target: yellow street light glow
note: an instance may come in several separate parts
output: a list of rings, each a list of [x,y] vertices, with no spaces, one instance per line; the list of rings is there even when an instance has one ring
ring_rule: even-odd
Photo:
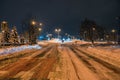
[[[4,21],[1,23],[5,24],[8,22]]]
[[[55,29],[55,31],[58,35],[58,40],[59,38],[59,34],[61,30],[62,29],[57,28],[59,29]]]
[[[32,21],[32,25],[35,25],[37,23],[34,21]]]
[[[4,33],[6,31],[1,31]]]
[[[60,32],[62,30],[60,29],[55,29],[55,32]]]
[[[117,31],[113,29],[112,32],[113,33]]]
[[[41,31],[43,29],[40,28],[37,30]]]

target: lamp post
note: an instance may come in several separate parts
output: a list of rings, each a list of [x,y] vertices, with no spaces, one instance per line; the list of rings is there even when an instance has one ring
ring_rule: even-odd
[[[61,29],[59,28],[57,29],[55,29],[55,31],[58,35],[58,40],[59,38],[59,34],[61,31]]]
[[[33,20],[30,22],[29,35],[29,44],[33,44],[36,43],[36,40],[42,30],[42,26],[43,24]]]
[[[42,28],[43,24],[41,23],[39,23],[39,26],[38,31],[42,31]]]
[[[96,30],[93,26],[92,31],[92,44],[94,44],[94,40],[95,30]]]
[[[30,26],[31,24],[29,31],[29,44],[31,44],[35,43],[35,39],[34,41],[35,37],[35,31],[36,27],[35,29],[36,22],[33,20],[32,22],[31,20]]]
[[[42,30],[43,23],[39,23],[38,28],[38,32],[39,30],[38,34],[39,36]]]
[[[114,29],[111,30],[111,31],[113,34],[113,39],[114,43],[116,43],[115,39],[116,40],[115,38],[115,34],[116,30]]]

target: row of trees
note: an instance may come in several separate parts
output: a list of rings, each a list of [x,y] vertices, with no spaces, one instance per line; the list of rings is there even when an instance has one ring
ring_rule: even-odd
[[[14,26],[11,31],[9,29],[7,30],[2,31],[1,36],[1,42],[2,44],[9,43],[14,43],[15,44],[19,42],[18,39],[18,35],[16,27]]]
[[[37,37],[39,34],[40,29],[38,28],[34,21],[35,20],[32,20],[28,23],[24,23],[24,27],[23,31],[20,35],[19,37],[17,30],[15,26],[12,28],[12,30],[7,29],[9,30],[3,30],[0,35],[0,39],[1,37],[0,42],[2,44],[9,44],[7,43],[16,44],[21,44],[19,43],[24,44],[24,42],[30,44],[36,44]]]
[[[6,21],[1,22],[1,27],[0,40],[0,44],[2,45],[11,43],[10,44],[12,43],[15,44],[25,44],[23,43],[32,44],[36,44],[36,42],[37,38],[40,33],[41,29],[42,31],[41,25],[42,27],[42,23],[39,23],[34,20],[36,19],[31,16],[28,16],[27,18],[22,21],[22,25],[21,26],[22,30],[20,34],[20,37],[17,32],[17,29],[14,25],[13,28],[11,30],[9,29],[8,24]]]
[[[81,38],[85,40],[93,42],[91,43],[94,44],[94,41],[107,40],[108,41],[113,40],[111,41],[116,41],[117,36],[116,35],[115,31],[113,32],[109,32],[104,28],[96,24],[96,22],[88,19],[85,19],[85,20],[81,22],[80,30],[80,34]]]

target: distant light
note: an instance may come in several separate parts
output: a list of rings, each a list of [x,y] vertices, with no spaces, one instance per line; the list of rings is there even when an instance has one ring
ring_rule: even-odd
[[[47,40],[50,40],[49,36]]]
[[[57,29],[54,30],[57,32]]]
[[[93,28],[93,32],[95,29],[96,28]]]
[[[2,32],[4,33],[6,31],[3,30]]]
[[[40,28],[37,30],[41,31],[43,29]]]
[[[44,36],[40,36],[39,38],[44,38]]]
[[[35,25],[37,23],[34,21],[32,21],[32,25]]]
[[[38,25],[42,26],[44,24],[41,23]]]
[[[61,39],[65,41],[65,38]]]
[[[5,24],[8,22],[4,21],[1,23]]]
[[[114,32],[113,33],[117,31],[114,29],[110,32]]]
[[[60,29],[55,29],[55,32],[60,32],[62,30]]]

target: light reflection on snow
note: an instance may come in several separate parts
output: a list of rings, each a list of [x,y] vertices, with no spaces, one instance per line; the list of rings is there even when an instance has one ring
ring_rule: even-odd
[[[23,46],[15,47],[9,48],[5,48],[0,50],[0,55],[3,54],[7,54],[17,52],[27,49],[40,49],[42,48],[38,45],[25,45]]]
[[[48,40],[48,42],[57,43],[62,43],[62,40],[58,39],[54,39],[52,40]],[[72,42],[72,40],[68,39],[63,41],[65,42],[64,43]]]

